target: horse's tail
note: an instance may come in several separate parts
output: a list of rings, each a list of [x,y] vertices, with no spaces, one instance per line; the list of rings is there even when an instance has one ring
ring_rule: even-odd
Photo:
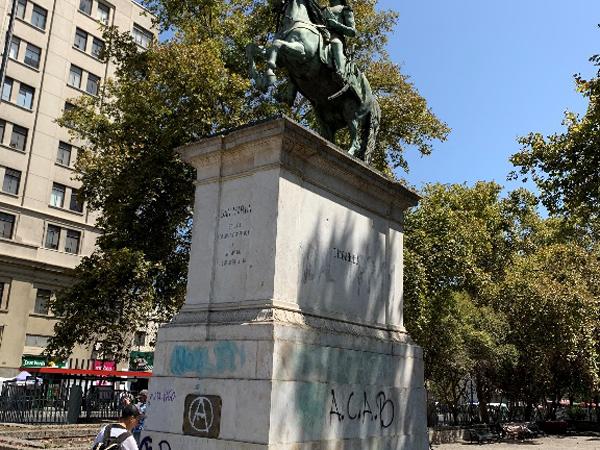
[[[368,126],[363,128],[363,145],[365,149],[364,156],[364,160],[367,164],[371,165],[374,154],[375,153],[377,137],[379,131],[381,116],[381,109],[377,100],[373,98],[368,120]]]

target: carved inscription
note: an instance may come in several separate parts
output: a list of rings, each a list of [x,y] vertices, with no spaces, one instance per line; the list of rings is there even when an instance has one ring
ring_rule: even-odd
[[[345,398],[337,398],[335,390],[331,390],[331,402],[329,414],[330,424],[335,418],[340,422],[348,421],[375,422],[383,429],[390,427],[393,423],[395,418],[395,406],[394,401],[381,391],[373,398],[369,397],[366,391],[363,391],[362,395],[352,392]]]
[[[250,215],[252,212],[252,204],[245,204],[225,208],[221,210],[219,214],[220,224],[218,238],[221,250],[217,265],[219,267],[228,267],[244,265],[247,263],[246,248],[247,250],[247,240],[251,237],[250,220]]]
[[[185,399],[183,423],[183,434],[216,439],[220,434],[220,427],[222,400],[220,396],[190,394]]]

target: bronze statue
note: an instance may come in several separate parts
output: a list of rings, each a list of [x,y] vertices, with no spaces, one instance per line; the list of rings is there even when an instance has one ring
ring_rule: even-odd
[[[329,7],[321,9],[316,0],[282,0],[276,35],[272,44],[264,48],[254,45],[248,47],[247,52],[250,62],[250,73],[258,88],[264,91],[276,84],[275,68],[286,68],[289,83],[284,100],[291,105],[299,92],[311,102],[320,126],[321,135],[335,144],[335,133],[346,126],[349,130],[352,142],[348,153],[370,163],[375,147],[381,113],[379,105],[372,93],[369,82],[352,59],[345,38],[357,36],[352,8],[346,0],[331,0]],[[258,73],[255,59],[260,56],[265,60],[267,67],[265,74]]]

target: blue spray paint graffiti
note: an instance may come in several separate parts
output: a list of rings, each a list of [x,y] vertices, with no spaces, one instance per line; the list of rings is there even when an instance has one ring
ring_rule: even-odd
[[[176,345],[173,350],[171,355],[170,364],[171,374],[181,376],[187,374],[192,374],[198,376],[214,376],[233,372],[244,365],[246,360],[244,349],[235,342],[229,341],[222,341],[213,345],[197,346],[193,347],[182,345]]]

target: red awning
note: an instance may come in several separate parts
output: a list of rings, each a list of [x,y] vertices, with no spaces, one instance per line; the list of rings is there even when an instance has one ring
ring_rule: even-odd
[[[114,377],[137,378],[150,378],[153,372],[136,371],[102,370],[82,369],[56,368],[47,367],[43,367],[39,368],[26,368],[30,373],[41,374],[53,374],[60,375],[81,376],[104,377]]]

